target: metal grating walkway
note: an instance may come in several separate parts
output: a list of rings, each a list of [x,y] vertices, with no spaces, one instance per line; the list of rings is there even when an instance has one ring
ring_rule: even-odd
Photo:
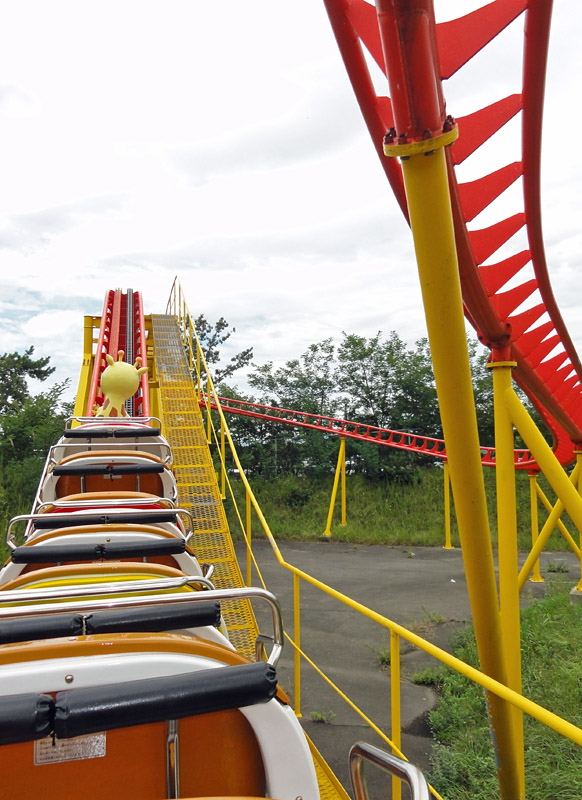
[[[194,519],[196,555],[200,561],[214,563],[215,569],[212,579],[217,588],[244,587],[244,582],[238,564],[229,531],[206,436],[206,432],[189,368],[176,317],[165,315],[152,315],[153,344],[161,399],[162,432],[173,450],[180,505],[190,511]],[[250,658],[254,658],[254,643],[259,630],[249,601],[223,604],[223,614],[233,646]],[[349,797],[311,741],[308,739],[317,774],[321,800],[349,800]]]
[[[163,433],[172,448],[180,505],[191,512],[194,523],[195,535],[193,539],[196,555],[200,562],[209,562],[216,567],[212,579],[217,588],[243,587],[244,583],[234,551],[207,441],[206,432],[176,318],[164,315],[152,315],[152,324],[157,375],[160,389]],[[254,658],[255,645],[258,629],[249,601],[223,603],[223,614],[233,646],[250,658]]]

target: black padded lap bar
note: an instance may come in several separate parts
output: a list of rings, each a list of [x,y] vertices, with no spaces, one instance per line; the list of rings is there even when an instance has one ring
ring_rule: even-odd
[[[64,528],[91,525],[130,524],[155,524],[165,522],[176,522],[177,516],[177,511],[169,510],[165,513],[156,514],[145,512],[126,513],[120,514],[91,514],[73,515],[45,514],[42,519],[34,519],[34,527],[38,530]],[[82,501],[78,502],[82,505]]]
[[[69,439],[90,439],[97,438],[101,439],[106,438],[148,438],[160,436],[160,428],[149,428],[137,429],[125,428],[113,429],[106,427],[96,427],[89,430],[76,428],[64,431],[64,436]]]
[[[121,475],[155,474],[164,472],[164,468],[163,464],[122,464],[100,465],[80,467],[75,464],[66,464],[53,467],[53,474],[56,476],[77,476],[100,475],[108,476]]]
[[[221,618],[221,608],[218,602],[184,603],[168,606],[155,606],[133,609],[116,609],[84,615],[80,613],[60,614],[52,616],[36,616],[20,619],[5,620],[0,625],[0,644],[5,644],[43,639],[96,634],[108,634],[128,632],[159,632],[207,626],[219,627]]]
[[[275,696],[277,686],[276,671],[273,666],[262,662],[203,670],[197,673],[149,679],[60,692],[56,695],[54,731],[59,739],[66,739],[81,735],[107,730],[181,718],[268,702]]]
[[[0,697],[0,745],[12,744],[44,738],[50,734],[53,728],[54,702],[52,697],[44,694],[32,693],[26,694]]]
[[[19,642],[81,635],[83,628],[83,615],[78,613],[64,615],[42,616],[4,620],[0,625],[0,644],[6,644]]]
[[[26,546],[15,548],[11,555],[12,562],[22,564],[34,564],[52,562],[61,562],[107,560],[126,558],[135,558],[140,559],[146,557],[179,554],[185,552],[185,540],[177,538],[150,541],[120,541],[107,543],[91,544]]]
[[[221,619],[221,612],[220,603],[216,602],[206,603],[182,603],[170,606],[156,606],[133,609],[121,609],[98,612],[86,615],[85,622],[87,634],[99,633],[103,634],[129,632],[160,632],[179,629],[207,626],[219,627]]]

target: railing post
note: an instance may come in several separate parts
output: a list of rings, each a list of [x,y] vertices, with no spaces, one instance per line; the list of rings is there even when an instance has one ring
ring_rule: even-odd
[[[224,425],[221,420],[220,433],[220,439],[221,461],[221,498],[222,500],[226,499],[226,472],[225,449],[225,442]]]
[[[300,652],[301,642],[300,619],[300,577],[295,573],[293,575],[294,599],[294,642],[295,646],[294,651],[294,709],[297,717],[301,719],[301,656]]]
[[[401,713],[400,690],[400,638],[398,634],[391,630],[390,635],[390,668],[391,690],[391,739],[397,751],[397,756],[401,751]],[[401,781],[395,776],[392,777],[392,800],[401,800]]]
[[[445,534],[445,542],[444,549],[453,549],[451,541],[451,514],[450,491],[450,472],[448,462],[446,459],[443,463],[444,495]]]
[[[250,494],[248,488],[246,491],[246,527],[245,536],[247,543],[246,572],[246,585],[250,587],[252,578],[251,573],[252,566],[251,547],[251,543],[252,539],[251,530],[252,519],[251,512],[252,511]]]
[[[530,509],[531,523],[532,549],[535,547],[539,534],[538,507],[537,488],[537,472],[533,471],[529,473],[530,485]],[[544,580],[540,571],[539,557],[535,562],[532,575],[529,579],[533,582],[543,582]]]
[[[190,314],[188,314],[188,319],[189,323],[188,328],[188,347],[189,367],[189,371],[192,375],[193,367],[194,338],[193,325],[192,320]]]
[[[201,356],[200,351],[197,347],[196,354],[197,352],[196,365],[196,383],[197,399],[200,403],[201,395]]]

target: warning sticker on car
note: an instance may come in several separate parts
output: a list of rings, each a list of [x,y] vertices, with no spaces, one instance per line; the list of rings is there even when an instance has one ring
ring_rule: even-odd
[[[50,736],[34,742],[34,764],[39,765],[104,757],[106,753],[106,733],[102,732],[64,740],[54,739]]]

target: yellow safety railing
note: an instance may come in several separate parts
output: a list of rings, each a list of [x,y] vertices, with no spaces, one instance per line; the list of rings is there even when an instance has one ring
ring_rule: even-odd
[[[301,660],[305,659],[327,683],[385,742],[397,756],[406,758],[401,749],[400,644],[403,640],[479,685],[491,696],[507,702],[519,713],[525,713],[578,745],[582,745],[582,729],[574,725],[428,641],[401,625],[329,586],[285,560],[262,512],[238,457],[218,396],[214,388],[194,326],[179,284],[175,280],[168,306],[168,312],[177,315],[200,399],[204,403],[208,416],[208,433],[218,446],[223,491],[228,488],[247,548],[246,581],[250,585],[253,564],[264,586],[260,570],[252,549],[252,514],[253,510],[280,566],[293,574],[293,594],[294,636],[285,635],[294,650],[294,706],[296,715],[301,716]],[[389,737],[327,676],[301,648],[301,611],[300,604],[301,580],[371,621],[390,633],[391,733]],[[520,429],[527,428],[529,446],[541,463],[548,447],[540,434],[534,433],[517,405],[518,399],[511,408],[514,417],[520,417]],[[242,482],[245,494],[244,516],[239,510],[226,465],[226,443],[238,476]],[[526,573],[527,561],[519,575],[519,580],[526,579],[543,546],[545,531],[541,532],[528,559],[531,563]],[[558,500],[546,525],[550,525],[552,515],[556,515],[556,521],[563,508]],[[393,798],[400,799],[400,782],[394,777]],[[569,496],[565,506],[574,510],[580,495],[575,500]],[[218,433],[213,422],[211,410],[215,412],[220,428]],[[561,478],[568,482],[573,494],[577,494],[577,488],[565,478]],[[572,483],[577,483],[578,472],[571,476]],[[441,796],[431,787],[431,791],[436,798]]]

